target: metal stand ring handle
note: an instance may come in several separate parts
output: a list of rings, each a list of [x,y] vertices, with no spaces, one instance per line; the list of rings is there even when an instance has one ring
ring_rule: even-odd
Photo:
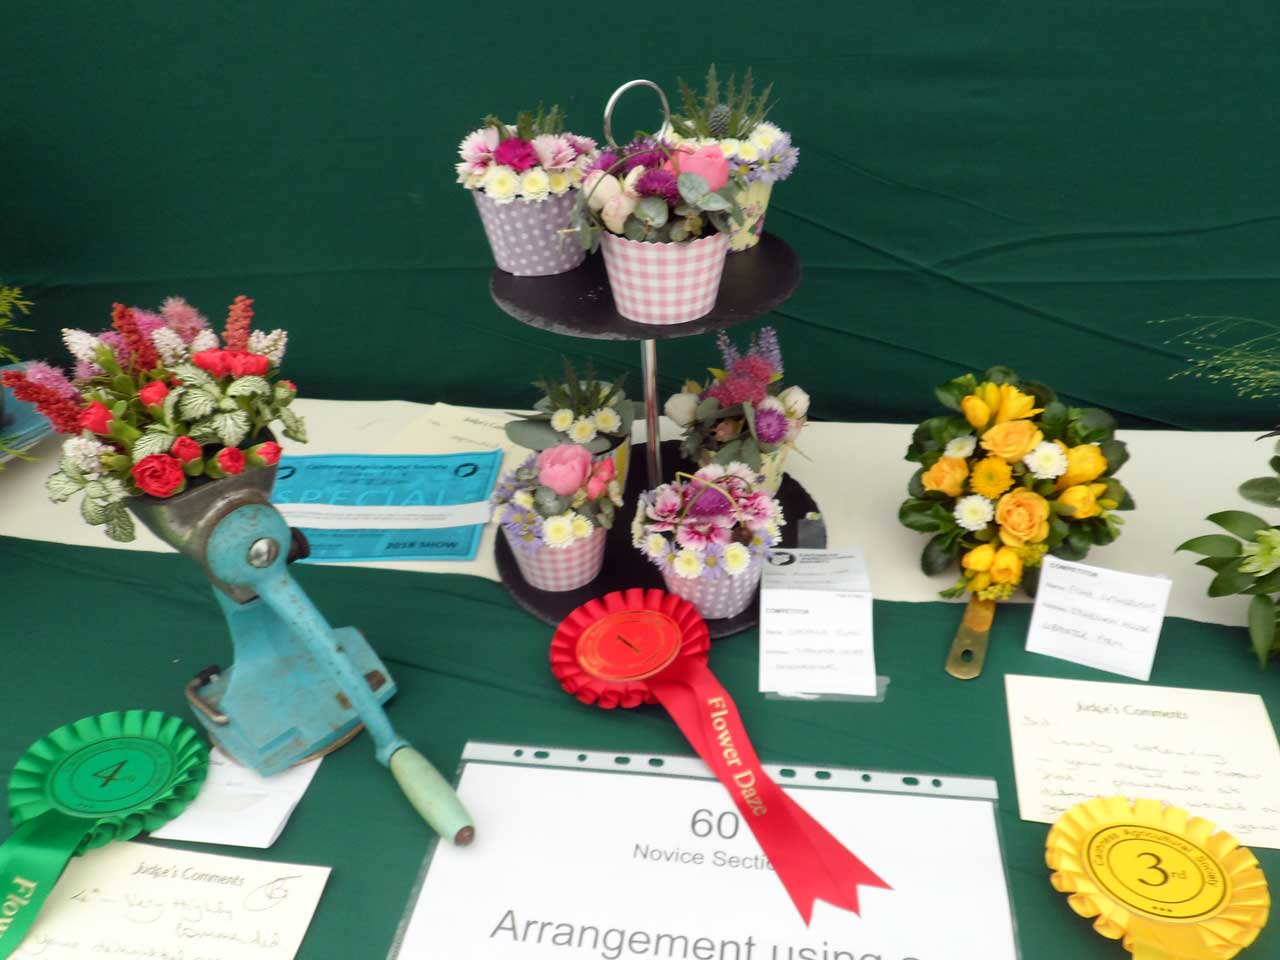
[[[636,79],[622,85],[610,96],[605,108],[603,126],[605,141],[615,149],[618,145],[613,138],[611,130],[611,117],[616,104],[622,95],[629,90],[638,86],[646,86],[652,88],[657,93],[661,103],[664,118],[663,129],[670,129],[671,113],[666,95],[660,86],[653,82],[645,79]]]

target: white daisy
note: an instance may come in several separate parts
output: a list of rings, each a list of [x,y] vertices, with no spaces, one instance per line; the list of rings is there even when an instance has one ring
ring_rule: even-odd
[[[750,565],[751,559],[750,550],[742,543],[735,542],[725,546],[723,565],[727,573],[731,576],[736,576],[744,572]]]
[[[532,510],[534,506],[534,499],[532,493],[527,490],[518,490],[512,497],[511,502],[526,510]]]
[[[545,519],[542,528],[544,542],[551,548],[556,549],[566,548],[572,544],[574,537],[573,523],[570,514],[564,514]]]
[[[589,537],[593,534],[595,528],[591,521],[581,514],[574,514],[572,520],[572,531],[575,539],[585,539]]]
[[[651,533],[645,538],[643,549],[646,555],[655,559],[661,559],[668,551],[668,541],[665,537],[658,533]]]
[[[752,163],[760,159],[760,150],[751,141],[745,141],[740,143],[737,153],[738,159],[746,163]]]
[[[967,530],[974,532],[984,529],[994,516],[994,507],[991,501],[980,495],[974,494],[962,498],[957,502],[953,512],[958,525]]]
[[[550,182],[548,174],[540,167],[534,167],[526,172],[521,179],[520,190],[524,198],[535,201],[545,199],[550,193]]]
[[[948,442],[943,455],[951,458],[966,459],[972,455],[976,447],[977,438],[970,433],[961,437],[955,438]]]
[[[1035,478],[1043,480],[1054,479],[1065,473],[1068,465],[1068,459],[1066,453],[1055,443],[1046,441],[1039,444],[1029,453],[1024,457],[1023,461]]]
[[[678,551],[675,555],[673,567],[676,574],[685,579],[695,579],[701,575],[703,568],[702,558],[697,551],[686,548]]]
[[[605,407],[595,412],[592,419],[597,430],[606,433],[615,433],[621,428],[622,422],[618,413],[611,407]]]
[[[568,408],[562,408],[555,411],[551,418],[550,423],[551,427],[558,432],[566,432],[574,422],[574,415],[572,410]]]
[[[735,138],[726,138],[719,141],[719,145],[723,154],[726,159],[732,159],[737,155],[740,145],[740,141]]]
[[[564,171],[551,171],[548,175],[548,185],[551,194],[557,196],[563,195],[572,187],[575,182],[570,172]]]
[[[499,204],[504,204],[512,201],[518,193],[521,183],[520,176],[510,167],[505,165],[493,164],[484,176],[483,185],[486,194]]]
[[[577,444],[586,444],[596,438],[597,430],[592,420],[584,417],[573,422],[568,432],[570,439]]]

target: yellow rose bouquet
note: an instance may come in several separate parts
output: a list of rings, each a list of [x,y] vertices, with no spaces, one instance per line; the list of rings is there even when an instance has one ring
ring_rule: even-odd
[[[1114,438],[1115,420],[1102,409],[1068,407],[1045,385],[1022,380],[1009,368],[993,367],[980,380],[971,373],[936,388],[937,398],[954,412],[928,419],[916,429],[905,459],[921,465],[908,482],[909,497],[898,510],[902,525],[932,535],[921,554],[923,571],[933,576],[959,561],[961,578],[941,596],[955,598],[968,592],[976,599],[992,601],[1007,599],[1019,586],[1034,594],[1039,565],[1046,552],[1070,561],[1084,558],[1092,546],[1108,544],[1118,537],[1123,520],[1115,512],[1134,508],[1133,500],[1114,475],[1129,457],[1124,443]]]

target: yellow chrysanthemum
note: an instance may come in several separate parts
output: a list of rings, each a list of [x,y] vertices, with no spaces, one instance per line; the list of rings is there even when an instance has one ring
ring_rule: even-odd
[[[1012,468],[1008,462],[998,457],[992,456],[984,459],[975,464],[969,478],[970,486],[973,492],[992,500],[996,500],[1013,485]]]

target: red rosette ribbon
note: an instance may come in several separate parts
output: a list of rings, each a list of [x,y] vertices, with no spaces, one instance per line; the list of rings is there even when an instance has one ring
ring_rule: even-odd
[[[557,628],[550,650],[551,669],[565,691],[585,703],[608,709],[660,703],[670,714],[702,760],[706,762],[729,793],[807,925],[816,899],[859,913],[858,887],[890,887],[767,776],[750,742],[734,701],[706,665],[711,640],[705,622],[689,602],[660,590],[632,588],[592,600],[573,611]]]

